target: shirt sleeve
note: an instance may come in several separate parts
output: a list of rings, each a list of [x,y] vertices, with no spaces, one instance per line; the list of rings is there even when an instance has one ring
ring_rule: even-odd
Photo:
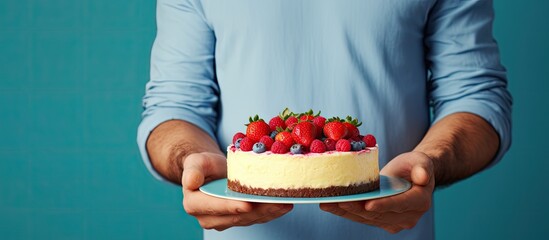
[[[429,86],[430,100],[433,107],[434,118],[435,122],[450,114],[458,112],[467,112],[475,114],[483,118],[492,125],[499,135],[500,143],[498,153],[489,166],[492,166],[500,160],[511,144],[511,114],[512,98],[507,89],[507,83],[506,70],[500,63],[498,46],[492,35],[492,28],[494,16],[493,9],[493,4],[491,0],[440,0],[433,7],[429,16],[425,42],[427,50],[427,62],[430,72]]]
[[[191,123],[201,128],[214,138],[216,129],[217,107],[219,95],[219,89],[215,79],[214,64],[214,55],[215,37],[210,27],[201,13],[201,6],[186,0],[157,0],[157,34],[152,49],[151,55],[150,80],[146,86],[146,92],[142,102],[144,110],[142,114],[142,120],[138,128],[137,142],[144,162],[149,170],[156,178],[165,180],[152,167],[146,147],[147,140],[152,130],[163,122],[174,119],[180,119]]]

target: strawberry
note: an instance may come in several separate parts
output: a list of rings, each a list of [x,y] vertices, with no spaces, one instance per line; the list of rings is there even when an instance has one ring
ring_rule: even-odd
[[[353,139],[353,140],[357,139],[360,133],[359,132],[358,128],[354,125],[350,123],[346,122],[343,123],[347,129],[347,133],[346,138]]]
[[[243,151],[252,151],[253,147],[253,146],[255,143],[255,141],[254,141],[248,137],[244,137],[240,142],[240,149]]]
[[[294,139],[293,141],[292,135],[290,132],[282,131],[283,132],[279,132],[275,137],[275,141],[279,141],[283,143],[289,148],[294,144]]]
[[[285,146],[287,145],[279,141],[275,141],[272,146],[271,149],[272,152],[276,154],[284,154],[288,152],[289,151],[289,147]]]
[[[326,151],[326,145],[320,140],[316,139],[312,141],[310,148],[310,152],[315,153],[322,153]]]
[[[363,141],[366,145],[366,147],[375,147],[377,143],[376,140],[376,139],[373,135],[369,134],[365,136],[364,135]]]
[[[359,137],[360,133],[358,127],[362,125],[362,123],[357,121],[359,120],[355,118],[354,119],[350,116],[347,116],[344,122],[343,123],[348,130],[348,132],[346,136],[346,138],[352,139],[356,141],[361,140]]]
[[[259,142],[262,142],[265,146],[267,150],[270,150],[271,147],[274,142],[274,141],[271,137],[267,136],[263,136],[260,140]]]
[[[326,146],[327,151],[334,151],[336,148],[336,141],[332,139],[328,138],[327,137],[324,141],[324,143]]]
[[[316,136],[317,136],[316,127],[313,123],[308,121],[303,121],[305,122],[300,122],[296,124],[292,131],[292,137],[295,142],[304,146],[305,147],[309,147],[313,140],[315,140]]]
[[[302,121],[312,121],[315,117],[320,115],[320,111],[319,110],[318,114],[314,115],[314,113],[312,109],[311,109],[307,112],[303,113],[299,115],[299,120]]]
[[[287,117],[289,118],[285,120],[286,127],[290,130],[292,130],[295,125],[296,123],[297,125],[298,119],[298,118],[294,116],[289,116],[291,117]]]
[[[240,132],[238,132],[233,136],[233,140],[232,142],[234,145],[237,139],[238,141],[238,139],[246,137],[246,135]]]
[[[249,119],[250,123],[247,126],[246,132],[246,136],[251,139],[254,143],[259,141],[262,137],[266,135],[269,136],[271,132],[270,126],[261,119],[260,119],[257,114],[254,118],[250,117]]]
[[[351,145],[349,141],[350,140],[345,139],[341,139],[337,141],[336,146],[336,150],[342,152],[347,152],[351,150]]]
[[[348,130],[343,123],[338,120],[334,120],[330,121],[329,119],[329,122],[325,124],[323,131],[325,136],[332,139],[337,141],[338,140],[344,138],[347,134]]]
[[[286,125],[283,119],[279,116],[274,116],[269,122],[269,124],[271,131],[276,131],[278,127],[279,128],[284,129],[286,128]]]
[[[299,119],[299,121],[312,121],[314,118],[314,116],[310,115],[301,115]]]
[[[317,134],[316,138],[321,139],[323,135],[323,133],[322,129],[324,128],[326,120],[324,117],[320,116],[316,116],[312,121],[315,126],[316,126],[317,130]]]
[[[326,121],[326,118],[325,118],[321,116],[316,116],[312,121],[317,127],[317,129],[323,129],[325,125]]]
[[[355,137],[346,138],[353,141],[362,141],[362,138],[359,136]]]

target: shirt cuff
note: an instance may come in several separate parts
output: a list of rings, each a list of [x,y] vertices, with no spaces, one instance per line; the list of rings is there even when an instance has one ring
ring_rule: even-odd
[[[471,100],[461,100],[459,104],[449,104],[440,109],[436,114],[433,124],[447,116],[454,113],[465,112],[474,114],[479,116],[486,120],[495,130],[499,136],[499,140],[500,142],[498,151],[493,159],[484,169],[490,168],[500,161],[511,145],[511,130],[510,113],[506,113],[502,108],[500,112],[495,110],[496,106],[490,106],[486,104],[479,104],[479,100]]]

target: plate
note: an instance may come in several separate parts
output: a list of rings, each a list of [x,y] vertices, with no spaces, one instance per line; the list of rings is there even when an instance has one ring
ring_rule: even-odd
[[[219,179],[208,183],[199,188],[200,191],[208,195],[220,198],[227,199],[245,201],[249,202],[268,203],[302,204],[334,203],[335,202],[345,202],[367,200],[381,198],[396,195],[406,191],[411,188],[411,183],[403,179],[389,176],[380,175],[380,189],[365,193],[350,195],[330,197],[308,198],[276,197],[253,195],[235,192],[227,188],[227,178]]]

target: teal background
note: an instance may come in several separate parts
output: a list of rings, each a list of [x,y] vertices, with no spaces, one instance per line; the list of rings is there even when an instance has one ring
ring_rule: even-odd
[[[140,101],[148,75],[149,54],[155,31],[155,2],[151,0],[114,1],[98,0],[0,0],[0,239],[199,239],[202,234],[198,224],[182,210],[180,188],[152,179],[142,164],[135,142],[136,128],[140,120]],[[497,0],[496,7],[495,35],[501,45],[502,61],[509,71],[510,89],[514,97],[514,135],[512,148],[500,164],[474,177],[435,192],[437,239],[543,239],[549,224],[547,173],[549,165],[546,155],[549,129],[549,78],[549,30],[548,23],[549,1]]]

